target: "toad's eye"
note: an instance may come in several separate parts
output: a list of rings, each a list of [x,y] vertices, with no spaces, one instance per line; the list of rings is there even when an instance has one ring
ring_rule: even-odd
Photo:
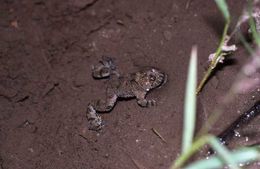
[[[149,78],[149,80],[153,82],[154,81],[156,80],[156,77],[152,75],[150,75]]]

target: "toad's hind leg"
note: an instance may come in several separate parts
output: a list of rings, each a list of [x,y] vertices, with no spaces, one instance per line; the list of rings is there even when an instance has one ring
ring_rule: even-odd
[[[103,127],[103,123],[101,118],[100,115],[97,114],[97,112],[107,112],[111,111],[115,104],[117,99],[117,95],[115,94],[111,94],[107,96],[106,100],[97,100],[92,102],[88,105],[87,112],[87,118],[89,122],[89,129],[92,130],[98,131],[99,130]]]
[[[95,109],[94,108],[92,104],[89,104],[87,108],[87,118],[89,123],[89,127],[87,127],[91,130],[93,130],[97,131],[101,129],[103,125],[102,120],[100,116],[100,115],[97,114]]]
[[[95,102],[95,107],[96,111],[101,112],[107,112],[111,111],[115,104],[117,99],[117,95],[115,94],[107,96],[106,100],[99,100]]]

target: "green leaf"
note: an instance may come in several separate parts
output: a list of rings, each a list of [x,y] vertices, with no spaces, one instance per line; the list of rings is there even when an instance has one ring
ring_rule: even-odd
[[[230,20],[230,16],[229,12],[228,7],[225,0],[215,0],[216,3],[218,7],[222,13],[224,17],[227,21]]]
[[[241,148],[235,151],[231,152],[231,154],[230,154],[232,158],[237,164],[246,163],[258,160],[260,159],[260,156],[259,147],[257,148],[252,147],[248,148]],[[184,168],[187,169],[211,169],[222,168],[224,165],[224,163],[222,159],[216,156],[213,156],[208,159],[204,159],[199,161],[197,161]]]
[[[252,14],[253,8],[251,3],[249,6],[249,7],[248,11],[250,16],[249,21],[250,29],[252,32],[253,37],[258,46],[260,46],[260,38],[259,34],[256,29],[256,25],[253,17]]]
[[[211,137],[209,140],[209,142],[210,144],[217,153],[225,163],[231,166],[229,167],[233,169],[237,169],[240,168],[236,166],[236,160],[235,162],[231,155],[231,154],[227,148],[223,145],[220,142],[216,137]]]
[[[196,95],[197,75],[197,47],[194,46],[192,49],[191,54],[190,62],[189,64],[188,77],[186,85],[186,90],[184,108],[184,119],[183,134],[182,147],[182,151],[183,153],[187,151],[190,147],[192,145],[194,133],[195,124],[196,114]]]
[[[191,146],[186,152],[181,154],[176,160],[170,168],[171,169],[173,169],[180,168],[192,155],[208,142],[208,140],[213,136],[209,135],[205,135],[203,136],[202,136],[196,140],[195,140]]]

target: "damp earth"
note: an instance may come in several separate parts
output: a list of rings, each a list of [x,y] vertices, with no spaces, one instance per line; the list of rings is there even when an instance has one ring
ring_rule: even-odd
[[[195,0],[144,0],[140,1],[134,0],[65,0],[1,0],[0,11],[0,159],[0,169],[42,169],[65,168],[100,169],[139,168],[162,169],[168,168],[180,153],[182,130],[183,106],[186,77],[191,47],[195,44],[198,46],[198,78],[201,79],[208,65],[208,55],[216,49],[224,25],[223,18],[213,1]],[[143,108],[137,105],[135,100],[126,100],[118,102],[115,108],[109,113],[101,114],[105,124],[104,128],[99,132],[90,131],[87,127],[86,111],[88,103],[92,100],[104,97],[104,81],[95,81],[91,75],[91,65],[95,64],[104,55],[114,57],[116,64],[123,74],[137,71],[144,66],[154,66],[159,68],[168,75],[168,81],[163,87],[149,93],[147,97],[156,99],[158,105],[148,108]],[[242,46],[230,58],[230,62],[215,73],[198,97],[197,116],[197,128],[199,129],[210,115],[213,109],[221,103],[222,96],[228,91],[237,73],[248,58],[248,54]],[[242,113],[246,111],[260,98],[258,90],[254,90],[249,93],[238,95],[230,105],[226,105],[225,112],[216,123],[210,133],[219,134],[235,120]],[[259,143],[260,134],[257,119],[247,127],[238,131],[245,136],[233,140],[230,144],[230,148],[243,145]],[[240,14],[245,2],[241,0],[229,0],[228,2],[234,21]],[[258,168],[255,164],[251,168]]]

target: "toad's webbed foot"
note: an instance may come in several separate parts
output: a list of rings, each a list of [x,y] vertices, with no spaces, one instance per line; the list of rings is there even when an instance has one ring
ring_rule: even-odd
[[[139,98],[137,102],[139,106],[140,105],[142,107],[148,107],[155,106],[156,105],[156,101],[154,100],[140,99]]]
[[[156,101],[152,99],[150,100],[148,100],[144,97],[146,97],[146,92],[137,91],[135,94],[136,96],[138,105],[140,105],[142,107],[149,107],[154,106],[156,105]]]
[[[101,61],[98,62],[100,63],[96,64],[98,65],[92,66],[92,76],[97,79],[105,78],[110,76],[112,72],[116,70],[116,67],[112,59],[112,58],[107,57],[103,56]]]
[[[89,104],[87,110],[87,117],[89,124],[89,129],[92,130],[97,131],[101,130],[101,128],[105,125],[103,125],[101,117],[96,113],[96,111],[91,104]]]

